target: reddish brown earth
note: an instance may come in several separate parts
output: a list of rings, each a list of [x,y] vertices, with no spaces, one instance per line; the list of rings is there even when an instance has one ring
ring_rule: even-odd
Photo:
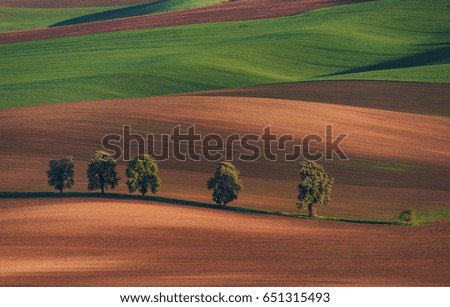
[[[238,213],[218,210],[148,202],[88,199],[0,199],[0,286],[7,286],[450,286],[450,255],[449,222],[442,222],[424,227],[408,227],[354,224],[338,222],[312,221],[270,216]]]
[[[293,133],[297,141],[308,133],[317,133],[323,137],[325,124],[334,124],[335,133],[350,133],[342,143],[342,149],[350,156],[350,161],[335,160],[322,163],[336,182],[333,192],[331,206],[319,209],[319,215],[375,219],[395,219],[400,211],[412,207],[420,211],[444,208],[449,206],[450,150],[450,118],[405,113],[331,104],[269,99],[225,97],[166,96],[166,97],[59,104],[0,110],[0,169],[0,191],[49,191],[46,181],[46,172],[49,160],[70,155],[75,157],[77,182],[74,191],[86,191],[86,166],[92,153],[101,148],[100,140],[107,133],[121,133],[122,124],[130,124],[134,133],[170,133],[172,128],[180,124],[184,129],[193,124],[197,125],[197,131],[203,135],[214,132],[224,136],[234,133],[252,133],[261,134],[264,127],[271,124],[273,132],[278,134]],[[233,205],[295,212],[296,187],[298,183],[297,162],[285,162],[281,156],[275,163],[261,159],[252,163],[235,161],[244,182],[245,190]],[[172,159],[160,163],[160,174],[164,183],[158,195],[197,201],[210,201],[211,197],[204,184],[213,172],[216,162],[178,162]],[[126,186],[123,181],[116,190],[127,194]],[[125,162],[119,162],[120,175],[124,177]],[[137,150],[133,145],[132,154],[136,154]],[[155,152],[160,153],[159,143]],[[382,161],[394,161],[393,165]]]
[[[83,24],[60,27],[4,33],[0,33],[0,43],[9,43],[33,40],[48,39],[69,36],[127,30],[131,30],[195,24],[259,19],[281,17],[292,15],[319,8],[348,3],[366,1],[368,0],[350,0],[346,1],[330,0],[306,0],[302,1],[296,0],[238,0],[216,5],[196,8],[180,11],[170,12],[152,15],[146,15],[120,19],[116,19]]]
[[[103,6],[122,5],[143,3],[147,2],[151,2],[151,0],[92,0],[0,0],[0,6],[5,7],[10,7],[33,8],[57,8],[80,7]]]
[[[185,95],[252,97],[286,99],[290,100],[311,101],[381,109],[388,110],[450,117],[450,84],[436,84],[424,83],[369,81],[317,81],[315,82],[299,82],[278,84],[212,91],[199,92]]]

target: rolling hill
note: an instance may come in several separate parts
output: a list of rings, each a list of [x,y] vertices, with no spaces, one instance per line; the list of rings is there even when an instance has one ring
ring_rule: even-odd
[[[450,8],[448,0],[381,0],[377,1],[329,0],[235,0],[169,0],[165,1],[101,0],[0,0],[0,32],[61,24],[51,28],[0,33],[0,259],[0,286],[449,286],[450,156]],[[233,160],[245,185],[231,211],[217,208],[204,184],[214,171],[217,161],[180,161],[173,158],[158,162],[162,185],[156,197],[130,196],[124,179],[126,162],[119,158],[117,168],[122,179],[118,187],[104,195],[87,191],[86,167],[94,151],[102,149],[101,140],[107,134],[121,134],[124,125],[130,125],[133,133],[156,135],[155,154],[161,153],[160,134],[169,134],[180,124],[183,131],[193,124],[201,135],[261,134],[267,125],[279,136],[292,133],[297,146],[304,136],[312,133],[325,137],[325,126],[333,124],[334,136],[348,134],[340,146],[350,159],[319,160],[334,182],[330,205],[318,207],[318,214],[328,219],[311,220],[285,217],[297,211],[298,161],[288,161],[282,154],[273,162],[260,157],[251,163],[237,159],[245,150],[237,146]],[[74,157],[76,183],[69,194],[61,195],[48,186],[47,174],[49,159],[60,159],[69,155]],[[400,212],[411,207],[417,211],[419,227],[400,227],[396,222]],[[324,151],[324,143],[312,147]],[[139,152],[132,146],[131,157]],[[292,142],[285,149],[292,152]]]
[[[147,3],[130,6],[123,8],[114,9],[69,19],[54,24],[51,26],[64,26],[92,22],[121,18],[125,18],[150,14],[154,14],[166,12],[182,10],[228,2],[225,0],[173,0],[169,1],[165,0],[157,0]]]
[[[8,32],[19,31],[42,28],[46,28],[58,22],[84,15],[96,13],[119,8],[121,6],[97,7],[62,8],[27,8],[5,7],[0,7],[0,32]]]
[[[242,97],[271,98],[304,101],[310,101],[355,106],[402,112],[430,115],[450,117],[450,85],[442,84],[398,82],[368,81],[311,81],[309,82],[297,82],[231,89],[190,93],[184,95],[203,96],[221,96]]]
[[[446,1],[438,1],[431,7],[427,1],[408,1],[382,0],[322,9],[284,18],[239,22],[220,23],[133,31],[124,31],[64,38],[55,40],[34,41],[12,44],[4,44],[0,50],[0,64],[3,70],[0,79],[1,108],[47,103],[128,97],[140,97],[274,83],[319,80],[344,80],[351,79],[449,83],[449,65],[448,51],[449,27],[445,17],[449,10]]]
[[[5,199],[0,205],[1,266],[0,285],[19,286],[248,286],[447,286],[450,267],[448,261],[448,221],[431,226],[415,228],[312,221],[234,213],[224,211],[138,201],[67,199]]]
[[[336,137],[338,133],[350,133],[341,146],[351,160],[320,161],[336,182],[330,207],[318,209],[320,215],[352,218],[396,220],[400,211],[412,207],[417,209],[420,216],[438,219],[450,217],[448,200],[450,196],[449,185],[450,174],[448,133],[450,125],[450,118],[397,112],[331,104],[271,99],[232,97],[167,96],[153,98],[82,102],[9,109],[0,112],[0,158],[1,162],[0,177],[9,179],[0,183],[0,191],[49,191],[45,173],[50,159],[71,155],[75,157],[77,182],[73,191],[86,192],[86,167],[93,151],[101,149],[101,138],[108,133],[121,133],[123,124],[131,125],[133,133],[148,134],[170,133],[174,127],[181,124],[184,129],[194,124],[200,134],[217,133],[225,137],[233,133],[248,134],[261,134],[264,127],[271,125],[274,134],[294,134],[297,142],[307,134],[316,133],[323,136],[325,124],[333,123]],[[266,161],[263,157],[252,163],[239,161],[236,156],[234,162],[239,169],[246,188],[234,205],[244,207],[293,212],[298,211],[295,205],[298,180],[298,161],[286,162],[281,155],[277,161]],[[213,172],[216,162],[178,161],[172,158],[159,164],[163,184],[158,195],[175,198],[207,202],[211,202],[211,195],[205,187],[205,182]],[[123,181],[116,192],[129,193]],[[126,163],[119,160],[119,170],[123,177]],[[155,152],[160,153],[161,145],[157,141]],[[132,155],[138,152],[134,144]]]
[[[161,13],[158,15],[150,14],[138,16],[100,21],[93,24],[79,24],[64,28],[55,27],[51,28],[0,34],[0,43],[6,43],[47,39],[96,33],[164,27],[180,25],[199,24],[232,21],[262,19],[288,16],[301,13],[310,10],[337,5],[358,2],[363,2],[368,0],[332,0],[328,1],[314,0],[299,1],[297,0],[278,0],[275,7],[272,0],[237,0],[208,6],[173,12]],[[168,2],[162,2],[165,7],[170,6],[170,3],[174,3],[178,0],[167,0]],[[133,11],[128,11],[129,14],[133,14]]]
[[[106,20],[118,18],[122,18],[180,10],[210,5],[225,2],[222,0],[173,0],[169,1],[165,0],[159,0],[128,6],[103,6],[59,8],[32,8],[2,7],[0,1],[0,32],[9,32],[69,25]]]
[[[127,5],[140,3],[149,2],[144,0],[72,0],[68,1],[62,0],[0,0],[0,6],[5,7],[11,7],[34,8],[60,8],[81,7],[85,7],[119,5]]]

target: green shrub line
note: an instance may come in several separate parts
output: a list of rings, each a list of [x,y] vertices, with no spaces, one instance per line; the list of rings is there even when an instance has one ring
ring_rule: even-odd
[[[209,203],[186,200],[181,199],[157,196],[147,196],[143,197],[139,195],[129,195],[117,193],[111,193],[105,194],[97,193],[75,192],[69,192],[62,194],[55,192],[0,192],[0,199],[16,199],[39,198],[90,198],[111,199],[128,200],[143,201],[167,203],[177,205],[181,205],[204,208],[254,214],[269,215],[301,219],[344,222],[363,224],[390,225],[395,225],[400,226],[405,224],[396,221],[380,220],[356,219],[337,217],[328,217],[320,216],[310,219],[307,214],[301,214],[251,208],[226,206],[224,207]],[[419,226],[426,223],[417,223],[409,226]]]

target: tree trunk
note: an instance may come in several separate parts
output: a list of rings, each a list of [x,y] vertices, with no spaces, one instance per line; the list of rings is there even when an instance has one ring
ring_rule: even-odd
[[[145,197],[145,194],[147,193],[143,192],[142,193],[142,197]]]
[[[63,188],[60,188],[60,193],[63,193]]]
[[[308,206],[309,216],[311,218],[316,218],[317,216],[317,214],[316,209],[314,204],[312,204]]]
[[[101,193],[104,194],[104,185],[101,185]]]

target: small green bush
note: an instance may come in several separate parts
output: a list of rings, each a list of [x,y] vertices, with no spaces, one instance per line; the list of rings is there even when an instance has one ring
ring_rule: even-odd
[[[410,224],[414,224],[416,221],[416,213],[415,209],[409,209],[400,213],[399,218],[402,223],[410,225]]]

